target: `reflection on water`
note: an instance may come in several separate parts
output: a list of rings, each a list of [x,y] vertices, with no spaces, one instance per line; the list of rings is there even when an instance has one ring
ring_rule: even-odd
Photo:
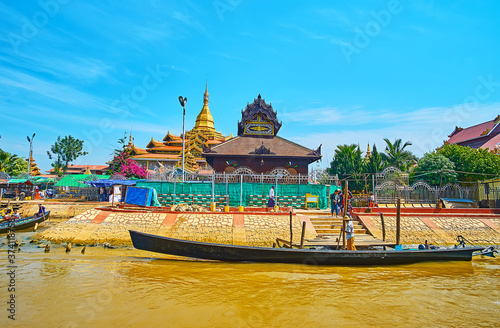
[[[471,262],[427,263],[399,266],[371,267],[318,267],[288,264],[224,263],[175,259],[132,249],[105,249],[98,247],[88,247],[85,255],[80,254],[80,248],[76,247],[67,255],[62,247],[55,247],[47,254],[31,245],[25,245],[17,260],[17,326],[58,327],[336,327],[350,326],[371,327],[420,327],[424,326],[441,327],[472,326],[497,327],[500,320],[500,259],[478,258]],[[7,281],[3,277],[0,281],[2,302],[6,302]],[[2,310],[0,325],[12,324]],[[0,266],[6,267],[6,252],[1,252]]]

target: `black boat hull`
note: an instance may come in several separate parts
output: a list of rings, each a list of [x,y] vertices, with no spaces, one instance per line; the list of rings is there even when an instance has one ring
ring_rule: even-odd
[[[14,230],[17,231],[30,228],[35,226],[37,223],[41,223],[45,221],[49,218],[50,214],[50,211],[46,211],[44,216],[35,218],[34,216],[28,218],[20,219],[19,219],[15,221]],[[0,233],[5,233],[9,231],[10,227],[8,222],[2,222],[0,225]]]
[[[138,249],[171,255],[202,259],[223,261],[244,262],[291,263],[319,265],[379,265],[402,264],[431,261],[470,261],[474,252],[482,251],[485,247],[458,248],[454,249],[416,250],[404,250],[400,251],[390,250],[349,251],[343,250],[320,250],[277,248],[255,247],[207,243],[175,239],[129,230],[134,247]]]

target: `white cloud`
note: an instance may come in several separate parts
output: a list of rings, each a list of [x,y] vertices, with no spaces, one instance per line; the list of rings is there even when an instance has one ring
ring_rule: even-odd
[[[441,146],[458,122],[460,126],[466,127],[494,119],[496,115],[500,114],[500,103],[480,105],[466,116],[460,117],[459,107],[441,107],[423,108],[412,112],[404,113],[391,112],[387,111],[382,112],[358,111],[346,111],[339,124],[332,126],[330,131],[320,131],[299,135],[288,136],[291,140],[310,148],[316,148],[319,144],[323,144],[323,154],[328,154],[329,158],[323,160],[322,166],[328,166],[335,149],[340,144],[359,144],[362,151],[366,151],[367,143],[372,147],[374,142],[380,152],[384,151],[386,143],[382,140],[387,137],[389,140],[400,139],[404,141],[411,141],[413,145],[407,148],[420,158],[425,153]],[[327,110],[326,113],[331,116],[326,116],[325,120],[315,117],[314,111],[310,111],[310,120],[320,125],[326,125],[328,120],[335,122],[334,115],[334,110]],[[355,121],[359,119],[367,125],[360,127]],[[303,120],[307,111],[301,111],[301,120]]]
[[[55,82],[51,82],[22,72],[9,69],[3,69],[3,76],[0,76],[0,85],[3,85],[3,89],[11,89],[13,93],[18,93],[23,90],[32,94],[33,96],[35,94],[73,106],[77,108],[84,108],[87,110],[100,110],[112,113],[113,109],[108,105],[110,101],[99,98],[63,84]]]

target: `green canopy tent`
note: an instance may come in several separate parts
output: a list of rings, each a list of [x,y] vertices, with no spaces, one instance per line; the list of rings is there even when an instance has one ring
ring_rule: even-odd
[[[98,192],[97,188],[91,187],[84,182],[88,181],[92,181],[100,179],[109,179],[110,175],[79,174],[77,175],[66,175],[59,181],[54,185],[54,189],[59,189],[59,192],[56,192],[54,196],[56,198],[76,198],[80,199],[83,198],[87,200],[93,200],[97,199]]]
[[[32,182],[36,185],[56,184],[56,179],[54,178],[48,178],[38,177],[40,178],[35,178],[37,179]]]
[[[20,178],[22,179],[10,179],[8,182],[9,185],[18,184],[33,185],[33,182],[28,179]]]
[[[109,179],[110,175],[94,175],[82,174],[79,174],[75,175],[67,175],[65,176],[53,186],[58,187],[81,188],[89,188],[89,185],[84,182],[87,181],[91,181],[99,179]]]

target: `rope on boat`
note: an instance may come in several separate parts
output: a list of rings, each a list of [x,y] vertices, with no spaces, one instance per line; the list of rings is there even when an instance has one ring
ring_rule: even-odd
[[[469,240],[462,236],[463,235],[458,235],[457,238],[458,245],[455,245],[455,247],[465,247],[466,243],[471,245],[473,246],[477,246],[490,245],[494,244],[494,242],[490,240],[484,239],[479,239]]]
[[[482,241],[487,243],[484,244],[491,244],[487,247],[481,251],[479,255],[485,255],[493,257],[495,253],[499,253],[492,244],[492,243],[486,240],[474,240],[475,244],[471,241],[470,241],[461,235],[458,235],[457,238],[458,245],[455,245],[455,248],[461,248],[459,247],[465,248],[466,243],[467,243],[476,247],[477,243]]]

